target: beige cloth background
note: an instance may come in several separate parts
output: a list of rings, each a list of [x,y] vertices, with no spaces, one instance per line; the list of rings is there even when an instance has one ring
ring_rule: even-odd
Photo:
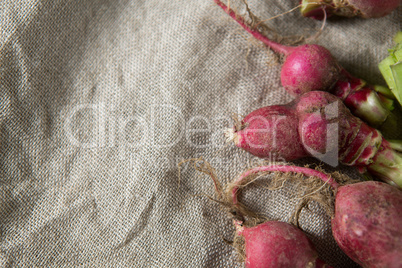
[[[222,182],[227,183],[257,160],[231,145],[225,145],[223,130],[232,125],[231,113],[245,114],[264,105],[284,103],[291,100],[279,83],[280,65],[276,64],[274,54],[252,39],[210,0],[194,1],[127,0],[123,1],[100,0],[76,1],[3,0],[0,4],[0,73],[1,77],[0,130],[0,267],[243,267],[236,260],[236,252],[223,239],[231,240],[233,230],[230,219],[220,206],[201,194],[214,195],[210,179],[184,164],[179,185],[177,164],[183,159],[202,156],[215,167]],[[400,8],[387,17],[374,20],[344,19],[328,21],[324,31],[316,42],[329,48],[347,69],[370,82],[384,84],[376,65],[386,55],[394,33],[401,28],[402,14]],[[312,211],[302,213],[303,228],[314,241],[322,258],[336,267],[353,267],[351,261],[340,252],[331,238],[328,219],[317,205]],[[272,218],[287,220],[294,202],[289,188],[274,192],[252,188],[243,196],[250,206]],[[301,17],[297,11],[267,23],[285,35],[312,35],[322,26],[320,22]],[[271,0],[249,0],[250,8],[263,20],[286,11],[297,5],[299,1]],[[352,168],[339,167],[354,178],[358,175]]]

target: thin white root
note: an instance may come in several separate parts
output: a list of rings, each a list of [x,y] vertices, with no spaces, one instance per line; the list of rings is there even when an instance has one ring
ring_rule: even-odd
[[[226,138],[226,143],[230,143],[231,142],[236,138],[236,134],[233,128],[228,128],[225,132],[224,134]]]

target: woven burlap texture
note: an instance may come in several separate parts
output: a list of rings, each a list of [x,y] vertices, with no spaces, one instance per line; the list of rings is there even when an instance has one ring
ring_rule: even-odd
[[[154,0],[120,1],[108,0],[64,1],[7,0],[0,3],[0,73],[1,77],[0,128],[0,267],[242,267],[232,246],[224,241],[233,239],[233,229],[230,218],[221,206],[206,197],[214,195],[213,185],[209,178],[194,169],[189,162],[182,165],[180,181],[178,175],[178,165],[182,160],[202,156],[215,168],[221,183],[226,184],[256,162],[255,158],[225,142],[224,130],[232,125],[233,114],[244,115],[261,106],[285,103],[292,100],[280,84],[280,65],[275,54],[254,40],[210,0],[194,1],[185,0],[167,1]],[[373,20],[345,19],[328,21],[316,42],[329,48],[346,69],[372,83],[384,84],[376,65],[386,55],[394,33],[400,29],[402,17],[399,9],[387,17]],[[353,267],[353,263],[338,249],[331,236],[329,219],[321,208],[313,204],[310,211],[304,211],[301,217],[302,227],[314,242],[322,258],[335,267]],[[291,187],[276,192],[251,186],[242,198],[249,207],[273,219],[288,220],[297,199]],[[296,11],[266,23],[286,36],[298,35],[313,36],[323,23],[303,17]],[[272,0],[248,0],[251,10],[263,20],[289,10],[298,5],[298,1]],[[339,166],[338,169],[353,177],[358,176],[354,169]]]

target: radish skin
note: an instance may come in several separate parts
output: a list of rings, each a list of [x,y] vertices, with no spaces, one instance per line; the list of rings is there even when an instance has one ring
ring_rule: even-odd
[[[308,44],[299,46],[287,51],[285,60],[282,66],[280,77],[282,85],[290,95],[297,96],[310,91],[328,89],[332,88],[341,77],[341,68],[330,52],[325,48],[321,46],[312,44]]]
[[[389,185],[379,182],[370,181],[361,183],[352,184],[340,187],[336,193],[335,212],[335,216],[332,220],[333,235],[338,244],[349,257],[364,267],[402,267],[402,196],[401,191]]]
[[[244,227],[241,222],[235,221],[236,231],[236,235],[244,237],[245,243],[245,256],[246,254],[245,265],[248,268],[266,268],[287,267],[291,268],[298,267],[302,268],[309,267],[322,267],[322,261],[318,259],[318,255],[312,243],[302,231],[289,223],[277,221],[268,221],[253,227]]]
[[[281,72],[281,81],[284,88],[290,95],[295,96],[311,91],[322,90],[330,92],[343,100],[351,111],[357,116],[364,120],[371,126],[377,128],[384,126],[383,133],[388,135],[387,131],[393,132],[393,129],[389,130],[385,128],[386,122],[390,124],[394,122],[395,118],[389,115],[397,116],[392,113],[394,97],[388,88],[368,85],[365,81],[354,77],[343,68],[326,48],[315,44],[308,44],[297,46],[287,46],[271,40],[265,36],[255,27],[246,22],[244,18],[237,14],[230,8],[224,4],[219,0],[213,0],[219,6],[240,25],[255,38],[263,43],[275,52],[285,57]],[[381,88],[381,92],[376,92],[375,88]]]
[[[297,127],[298,129],[298,119],[294,111],[287,106],[279,105],[262,108],[251,113],[243,119],[243,125],[246,127],[242,130],[229,131],[230,132],[229,136],[233,138],[236,145],[242,148],[256,156],[261,157],[268,157],[268,156],[280,158],[287,160],[292,160],[308,156],[298,136]],[[281,137],[288,137],[285,139],[279,137]]]

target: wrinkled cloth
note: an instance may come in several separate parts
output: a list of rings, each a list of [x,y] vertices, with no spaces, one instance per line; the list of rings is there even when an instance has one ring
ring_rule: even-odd
[[[193,168],[191,162],[184,162],[178,167],[182,160],[202,157],[214,167],[221,183],[226,184],[258,160],[225,141],[224,130],[233,125],[233,114],[244,115],[265,105],[286,103],[292,100],[280,84],[280,64],[275,54],[252,38],[210,0],[194,1],[127,0],[121,1],[99,0],[73,1],[5,0],[0,3],[0,97],[0,267],[243,267],[234,248],[224,240],[233,241],[234,230],[230,218],[221,205],[206,197],[215,195],[212,180]],[[322,32],[314,42],[326,46],[348,71],[372,83],[385,84],[377,67],[392,45],[392,37],[401,27],[402,16],[400,8],[387,17],[372,20],[356,19],[328,20]],[[309,210],[301,213],[301,225],[316,246],[321,258],[335,267],[356,267],[338,248],[331,235],[329,218],[321,207],[313,203]],[[250,207],[273,219],[288,220],[297,198],[290,188],[272,191],[251,187],[242,197]],[[302,17],[297,10],[265,23],[285,36],[299,35],[312,36],[322,27],[322,22]],[[272,0],[249,0],[250,9],[261,19],[267,19],[296,7],[298,1]],[[339,166],[331,170],[341,170],[355,179],[359,176],[353,168]]]

